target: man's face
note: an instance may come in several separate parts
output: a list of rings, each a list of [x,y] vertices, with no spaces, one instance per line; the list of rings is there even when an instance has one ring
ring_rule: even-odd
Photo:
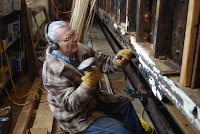
[[[74,55],[74,53],[78,50],[77,39],[74,29],[73,31],[67,24],[67,26],[60,28],[59,27],[56,31],[58,35],[59,38],[57,42],[58,42],[59,46],[58,51],[62,54],[69,57]]]

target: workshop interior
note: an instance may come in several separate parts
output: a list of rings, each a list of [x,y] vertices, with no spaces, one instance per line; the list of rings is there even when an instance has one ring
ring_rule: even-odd
[[[196,134],[200,133],[200,70],[200,38],[200,0],[0,0],[0,50],[1,54],[0,93],[0,134],[67,134],[60,127],[48,105],[47,94],[43,86],[42,75],[42,69],[46,54],[45,52],[49,45],[44,34],[45,25],[51,21],[60,20],[65,21],[74,30],[76,30],[76,35],[79,42],[90,47],[95,51],[113,55],[117,54],[121,49],[128,49],[132,50],[133,54],[126,67],[120,69],[120,71],[113,74],[103,74],[99,84],[110,94],[128,97],[135,109],[139,119],[144,129],[150,134]],[[83,71],[91,67],[95,60],[91,58],[81,63],[78,69]]]

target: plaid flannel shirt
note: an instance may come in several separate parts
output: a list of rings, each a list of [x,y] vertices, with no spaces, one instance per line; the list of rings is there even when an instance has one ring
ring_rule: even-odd
[[[99,86],[91,88],[85,82],[81,81],[82,73],[74,67],[65,61],[61,59],[57,58],[51,54],[52,51],[50,47],[46,51],[46,59],[43,65],[43,69],[42,73],[43,81],[44,86],[48,94],[47,99],[51,110],[54,114],[55,117],[60,124],[63,130],[67,132],[72,132],[76,133],[81,132],[88,128],[94,121],[100,117],[105,116],[101,111],[95,110],[97,99],[104,102],[110,103],[117,101],[112,95],[107,93],[100,90]],[[95,52],[90,48],[82,44],[78,43],[79,48],[77,53],[79,58],[80,62],[90,57],[95,57],[95,65],[98,66],[103,73],[109,73],[117,71],[120,67],[116,62],[114,56],[109,55],[105,55],[99,52]]]

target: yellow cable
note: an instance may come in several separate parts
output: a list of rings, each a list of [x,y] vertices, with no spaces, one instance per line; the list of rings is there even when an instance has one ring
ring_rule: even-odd
[[[140,89],[141,85],[142,87],[142,82],[138,88],[138,93]]]
[[[152,133],[150,134],[153,134],[154,130],[153,126],[148,122],[144,120],[143,116],[144,108],[143,109],[141,113],[141,114],[140,116],[137,112],[137,114],[142,125],[146,132],[147,131],[152,131]],[[141,85],[142,87],[142,82],[138,88],[138,93],[140,89]]]
[[[4,52],[6,57],[7,65],[8,65],[9,75],[11,75],[11,67],[10,69],[8,59],[5,49],[4,44],[2,38],[1,40],[3,48],[3,52],[2,53]],[[12,84],[15,92],[16,92],[16,91],[12,77],[10,77],[11,79]],[[0,50],[1,52],[1,47]],[[2,55],[2,54],[1,53],[1,55]],[[3,69],[3,66],[2,67]]]
[[[18,103],[14,101],[13,100],[10,96],[5,86],[5,89],[7,94],[9,98],[12,102],[13,104],[20,105],[27,105],[34,101],[35,100],[39,99],[39,97],[38,93],[34,92],[30,92],[30,90],[33,88],[38,88],[42,90],[43,92],[47,94],[45,90],[40,87],[36,86],[35,86],[31,87],[31,89],[30,88],[28,92],[28,93],[20,97],[19,97],[15,99],[19,99],[23,97],[27,96],[32,93],[34,93],[38,96],[37,97],[36,99],[33,99],[29,102],[22,104]],[[3,68],[3,63],[2,54],[4,51],[6,58],[6,60],[8,67],[10,77],[15,93],[16,93],[15,85],[14,84],[11,73],[9,65],[8,59],[4,45],[3,41],[0,37],[1,42],[3,46],[3,52],[1,52],[1,44],[0,46],[1,60],[1,66],[2,70],[1,68],[2,73],[2,77],[3,81],[5,81],[4,77]]]
[[[140,116],[137,112],[137,114],[142,125],[146,132],[147,131],[152,131],[152,133],[150,134],[153,134],[154,130],[153,126],[148,122],[143,119],[143,117],[144,107],[141,113],[141,114]]]

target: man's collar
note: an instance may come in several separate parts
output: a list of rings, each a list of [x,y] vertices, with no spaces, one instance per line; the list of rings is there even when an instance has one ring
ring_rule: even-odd
[[[69,62],[69,57],[63,55],[58,52],[59,51],[54,50],[50,53],[54,56],[56,56],[56,57],[61,59],[69,63],[70,61]]]
[[[75,68],[71,65],[69,64],[65,61],[59,58],[57,58],[51,54],[52,52],[52,51],[51,47],[48,47],[46,51],[46,62],[50,64],[49,65],[52,70],[55,74],[59,76],[61,72],[62,72],[64,68],[68,67],[72,69],[81,75],[82,75],[81,72],[80,72]]]

